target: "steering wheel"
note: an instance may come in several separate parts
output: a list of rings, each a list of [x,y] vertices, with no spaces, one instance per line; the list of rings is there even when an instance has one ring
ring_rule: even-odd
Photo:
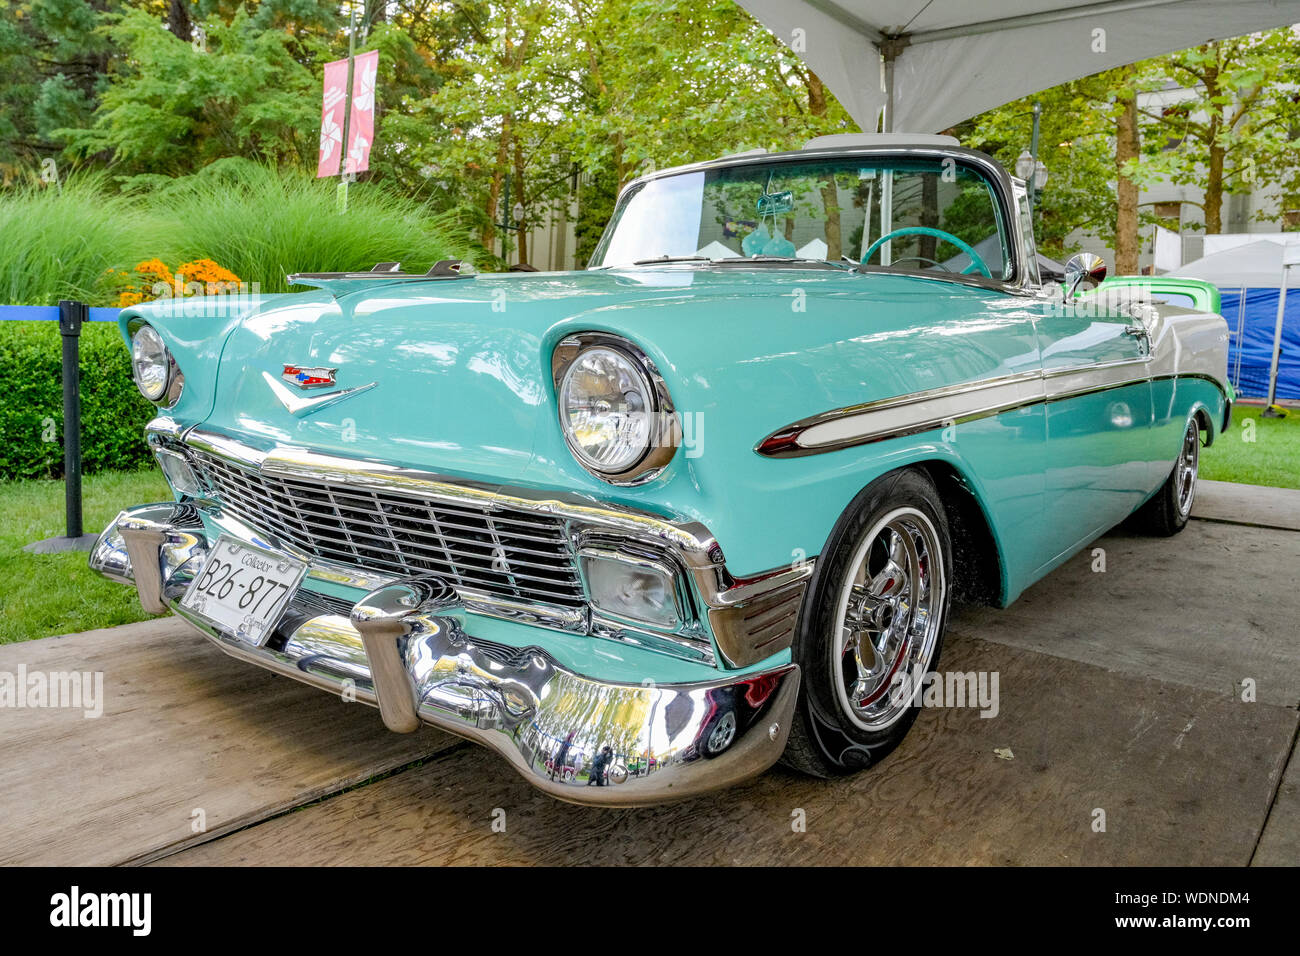
[[[923,226],[909,226],[896,229],[882,236],[870,245],[861,257],[861,263],[865,264],[879,247],[893,238],[916,235],[932,236],[948,242],[970,256],[971,262],[960,274],[966,275],[977,269],[986,278],[992,278],[991,271],[980,255],[968,244],[952,234],[939,229]]]

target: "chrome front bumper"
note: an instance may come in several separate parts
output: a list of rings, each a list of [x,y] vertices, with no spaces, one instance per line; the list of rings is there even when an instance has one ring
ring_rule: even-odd
[[[407,733],[426,723],[493,748],[533,785],[558,798],[577,803],[613,806],[647,805],[690,796],[733,784],[768,769],[784,749],[800,681],[799,669],[793,663],[754,673],[689,684],[630,684],[602,681],[573,671],[539,646],[514,647],[473,637],[472,620],[453,589],[432,575],[405,579],[371,591],[346,615],[306,603],[292,603],[272,639],[256,647],[179,606],[181,597],[206,558],[208,546],[195,510],[171,503],[143,506],[123,512],[104,530],[90,556],[90,567],[113,580],[135,584],[145,610],[176,613],[228,654],[342,696],[377,706],[387,727]],[[606,773],[593,774],[593,762],[609,747]]]

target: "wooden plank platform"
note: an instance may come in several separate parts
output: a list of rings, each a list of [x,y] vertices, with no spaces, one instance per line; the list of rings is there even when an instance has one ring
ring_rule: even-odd
[[[1300,696],[1300,533],[1192,520],[1184,531],[1172,538],[1155,538],[1118,530],[1102,538],[1028,590],[1008,609],[964,608],[954,617],[949,630],[1143,677],[1156,677],[1239,697],[1245,679],[1253,681],[1257,701],[1295,708]],[[1094,572],[1094,548],[1104,549],[1105,572]]]
[[[1199,479],[1192,512],[1193,517],[1205,520],[1300,531],[1300,490],[1276,488]]]
[[[899,750],[873,771],[838,781],[816,781],[779,768],[743,787],[673,806],[606,812],[561,804],[536,793],[489,753],[476,748],[459,748],[408,772],[160,861],[165,865],[358,864],[860,864],[1248,864],[1300,717],[1285,707],[1237,704],[1222,694],[1109,672],[1097,667],[987,642],[958,638],[942,668],[1000,672],[1001,713],[989,720],[968,709],[926,711]],[[493,811],[505,810],[506,833],[492,832]],[[1106,812],[1106,833],[1092,832],[1095,809]],[[792,830],[793,813],[806,814],[807,832]],[[1015,759],[998,758],[996,748],[1010,748]]]
[[[0,717],[0,864],[112,864],[147,860],[248,825],[430,755],[459,741],[428,729],[407,737],[386,731],[375,709],[341,699],[228,657],[178,619],[164,618],[139,624],[0,647],[0,671],[101,671],[105,698],[102,717],[87,719],[79,709],[5,709]],[[203,812],[207,832],[193,833],[195,810]]]
[[[1263,866],[1300,866],[1300,762],[1296,758],[1297,745],[1293,740],[1293,748],[1289,763],[1252,861],[1252,865]]]

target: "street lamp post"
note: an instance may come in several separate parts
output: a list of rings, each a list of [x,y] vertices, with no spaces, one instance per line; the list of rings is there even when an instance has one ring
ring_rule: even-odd
[[[1048,178],[1048,168],[1038,157],[1040,137],[1041,104],[1035,102],[1032,111],[1032,127],[1030,148],[1021,152],[1016,162],[1016,175],[1026,183],[1031,210],[1036,204],[1038,195],[1044,188]]]
[[[523,218],[525,211],[521,202],[517,202],[511,207],[512,190],[511,173],[507,172],[504,175],[504,200],[501,205],[502,215],[502,221],[493,223],[502,229],[501,250],[501,256],[503,260],[508,258],[509,250],[509,231],[519,232],[521,227],[519,223]],[[514,222],[509,221],[512,214]]]
[[[1040,134],[1041,106],[1040,102],[1034,102],[1032,109],[1032,120],[1031,143],[1030,149],[1032,162],[1031,169],[1031,176],[1027,178],[1031,208],[1036,204],[1038,191],[1037,182],[1037,172],[1040,164],[1038,159]]]

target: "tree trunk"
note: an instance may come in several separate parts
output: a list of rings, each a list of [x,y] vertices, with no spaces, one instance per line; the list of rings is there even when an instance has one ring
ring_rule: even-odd
[[[514,188],[517,200],[522,205],[525,195],[525,186],[523,153],[517,137],[514,143]],[[516,222],[518,243],[518,261],[522,264],[528,264],[529,255],[528,250],[528,239],[525,206],[525,217]],[[506,210],[506,216],[513,222],[513,210]]]
[[[1126,163],[1139,157],[1140,137],[1138,123],[1137,93],[1134,85],[1135,67],[1129,66],[1122,69],[1122,86],[1119,92],[1121,109],[1116,122],[1116,147],[1115,160],[1117,191],[1117,201],[1115,235],[1115,274],[1120,275],[1137,275],[1139,260],[1138,237],[1138,209],[1139,191],[1137,183],[1124,174]]]
[[[501,198],[504,171],[507,167],[512,124],[511,117],[505,116],[503,122],[499,142],[496,162],[493,170],[486,210],[488,220],[483,235],[484,246],[491,252],[495,238],[495,232],[499,205]]]
[[[922,205],[920,217],[920,225],[931,228],[937,228],[940,222],[939,207],[939,174],[927,174],[922,177]],[[918,255],[924,259],[935,261],[938,253],[938,239],[934,236],[918,236]]]
[[[1218,145],[1210,147],[1206,186],[1204,194],[1204,214],[1206,234],[1220,234],[1222,230],[1222,215],[1223,179],[1225,152],[1222,147]]]
[[[825,239],[827,247],[827,260],[838,261],[842,258],[842,242],[840,208],[837,189],[833,177],[821,187],[825,217]],[[808,70],[806,75],[809,109],[811,115],[818,118],[824,118],[827,113],[827,100],[824,84],[815,72]]]
[[[192,22],[189,9],[190,0],[169,0],[167,18],[167,25],[170,32],[178,38],[188,43],[192,41]]]
[[[1212,105],[1207,125],[1208,143],[1208,164],[1203,206],[1206,234],[1218,234],[1222,232],[1222,217],[1223,181],[1225,161],[1225,148],[1218,142],[1218,134],[1222,125],[1222,106]],[[1216,55],[1216,62],[1206,68],[1204,78],[1206,99],[1211,105],[1220,94],[1220,71],[1217,58],[1221,56],[1220,45],[1216,42],[1209,45]]]

